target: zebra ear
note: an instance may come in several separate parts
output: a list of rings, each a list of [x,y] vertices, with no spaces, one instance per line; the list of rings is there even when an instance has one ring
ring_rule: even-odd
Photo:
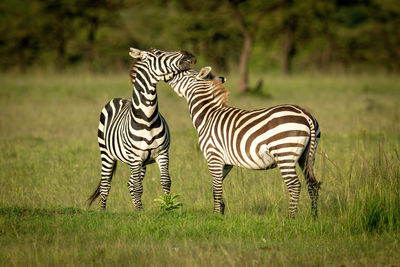
[[[200,71],[196,77],[197,80],[205,80],[207,76],[211,73],[212,68],[209,66],[205,66],[207,67],[203,67]]]
[[[142,60],[146,59],[147,55],[147,52],[139,50],[139,49],[134,48],[130,48],[130,50],[129,55],[134,58],[137,59],[144,59]]]

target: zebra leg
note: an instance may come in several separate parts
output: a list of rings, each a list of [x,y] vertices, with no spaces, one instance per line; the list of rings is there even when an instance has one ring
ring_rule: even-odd
[[[165,194],[169,194],[170,193],[171,181],[169,171],[169,158],[168,151],[167,153],[160,155],[156,158],[157,163],[159,167],[161,175],[160,182],[163,190]]]
[[[295,165],[291,165],[289,166],[279,166],[280,171],[285,183],[286,183],[290,195],[289,208],[289,215],[291,218],[295,218],[298,208],[299,197],[301,189],[301,185],[299,180],[295,169]]]
[[[299,161],[299,166],[300,166],[303,172],[307,185],[308,192],[311,200],[311,208],[312,216],[316,219],[318,216],[318,209],[317,205],[318,199],[318,191],[320,186],[320,182],[317,182],[313,170],[311,171],[307,170],[305,166],[305,160],[301,157]],[[314,163],[314,160],[311,162]],[[313,168],[313,165],[310,167]]]
[[[224,165],[222,175],[222,182],[231,170],[234,167],[231,165]],[[221,203],[221,207],[222,211],[221,214],[224,214],[225,205],[222,196],[220,202]]]
[[[146,171],[146,167],[144,164],[141,169],[140,176],[140,180],[143,181]]]
[[[217,213],[224,214],[224,211],[225,205],[222,198],[223,188],[222,189],[223,181],[223,169],[224,165],[219,162],[208,162],[208,166],[210,173],[212,177],[213,190],[214,208],[214,212]]]
[[[223,170],[223,181],[225,178],[231,170],[233,167],[232,165],[224,165]]]
[[[317,183],[317,185],[312,185],[308,184],[308,192],[310,196],[311,200],[311,208],[312,214],[314,219],[317,219],[318,215],[318,209],[317,205],[318,199],[318,191],[320,184],[321,183]]]
[[[114,172],[116,168],[116,160],[112,159],[108,154],[102,152],[101,157],[102,165],[101,172],[101,176],[102,176],[99,189],[100,189],[100,198],[101,196],[100,204],[101,210],[105,210],[106,209],[106,205],[107,197],[108,197],[111,186],[111,182]]]
[[[128,188],[131,195],[132,201],[134,205],[136,210],[142,210],[143,208],[141,200],[141,198],[143,191],[142,176],[143,172],[143,168],[141,162],[133,162],[130,166],[131,170],[131,174],[130,178],[128,182]]]

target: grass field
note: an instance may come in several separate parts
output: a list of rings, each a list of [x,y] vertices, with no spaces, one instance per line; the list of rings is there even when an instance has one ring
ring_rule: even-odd
[[[98,204],[88,209],[86,201],[100,180],[100,161],[97,143],[97,130],[99,113],[105,103],[113,97],[130,97],[131,87],[127,74],[62,74],[40,73],[23,75],[9,74],[0,76],[0,236],[0,266],[104,265],[131,266],[233,266],[291,265],[304,266],[400,266],[400,77],[376,74],[372,75],[301,75],[289,77],[265,75],[262,95],[239,96],[235,93],[236,81],[232,74],[228,76],[227,88],[232,92],[227,104],[246,109],[253,109],[285,103],[302,105],[317,117],[322,129],[322,137],[316,159],[316,176],[323,183],[320,195],[318,221],[312,221],[310,214],[310,202],[303,177],[301,179],[303,185],[298,216],[295,220],[287,218],[288,194],[278,170],[260,172],[234,168],[224,183],[225,216],[213,215],[211,179],[208,173],[206,163],[197,145],[197,134],[193,128],[185,100],[180,98],[164,83],[158,86],[160,110],[168,122],[172,137],[170,155],[172,183],[172,193],[179,193],[183,208],[169,212],[161,212],[153,200],[162,194],[157,165],[148,166],[144,184],[143,204],[145,212],[134,212],[126,184],[130,173],[128,166],[120,164],[114,177],[108,203],[107,212],[99,212]]]

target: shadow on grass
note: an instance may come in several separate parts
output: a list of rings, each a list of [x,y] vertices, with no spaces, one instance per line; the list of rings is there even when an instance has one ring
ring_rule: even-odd
[[[59,208],[55,209],[32,208],[16,207],[0,207],[0,216],[33,216],[35,215],[44,216],[69,215],[73,215],[74,216],[82,214],[82,212],[80,209],[72,207]]]

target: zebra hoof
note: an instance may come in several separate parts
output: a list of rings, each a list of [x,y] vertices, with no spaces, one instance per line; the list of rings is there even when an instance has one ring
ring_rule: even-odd
[[[138,208],[136,206],[135,211],[140,212],[144,210],[142,207]]]
[[[220,204],[219,206],[215,206],[213,212],[219,214],[224,215],[225,205],[224,203],[220,203]]]
[[[225,205],[223,202],[219,205],[221,205],[220,208],[220,214],[223,215],[224,215]]]

